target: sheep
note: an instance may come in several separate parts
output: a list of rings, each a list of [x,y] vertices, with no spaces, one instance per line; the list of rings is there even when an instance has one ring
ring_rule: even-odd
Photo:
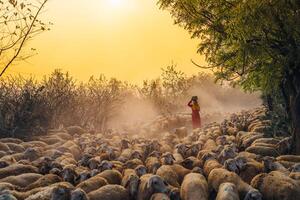
[[[24,152],[25,150],[25,148],[21,145],[13,143],[6,143],[6,144],[9,148],[11,151],[18,153]]]
[[[278,162],[275,161],[275,158],[266,156],[266,157],[263,158],[264,170],[264,171],[268,173],[268,172],[273,171],[281,171],[281,172],[286,174],[287,176],[290,173],[283,165]]]
[[[21,188],[18,187],[12,184],[3,182],[0,182],[0,192],[6,190],[18,190],[18,192]]]
[[[218,156],[218,160],[221,164],[225,164],[224,163],[227,159],[236,157],[237,155],[237,154],[230,146],[226,145],[223,150],[222,150]]]
[[[236,186],[232,183],[224,182],[226,183],[222,183],[219,187],[219,189],[217,195],[216,200],[239,200],[239,196]]]
[[[59,176],[52,174],[49,174],[45,175],[38,179],[34,182],[30,184],[29,184],[25,187],[24,187],[23,191],[26,191],[34,189],[34,188],[45,187],[55,183],[62,182],[62,180]]]
[[[236,174],[225,169],[219,168],[212,170],[208,177],[208,183],[210,191],[215,191],[216,193],[219,189],[219,188],[222,183],[228,182],[232,183],[237,186],[237,189],[241,197],[246,199],[249,200],[257,200],[262,199],[262,196],[259,191],[254,188],[250,185],[246,183]]]
[[[130,199],[128,191],[122,186],[118,185],[105,185],[97,190],[93,191],[88,194],[88,198],[91,200],[128,200]]]
[[[95,176],[90,178],[80,183],[75,187],[78,188],[79,188],[86,192],[87,194],[102,187],[106,185],[108,185],[108,183],[106,179],[98,175]]]
[[[24,173],[26,174],[21,174],[17,176],[11,176],[1,179],[0,178],[0,182],[4,182],[13,184],[14,185],[22,188],[27,186],[36,181],[40,178],[42,177],[42,175],[35,173]]]
[[[184,158],[187,156],[187,152],[189,148],[186,144],[180,143],[181,144],[177,144],[175,147],[176,149],[175,153],[177,153],[181,155],[183,159]]]
[[[238,156],[234,160],[238,169],[238,173],[242,180],[249,184],[253,178],[254,177],[258,174],[263,172],[264,170],[264,166],[263,164],[252,159],[248,159],[248,161],[246,158]]]
[[[133,169],[140,165],[143,165],[143,162],[141,160],[137,159],[134,159],[126,161],[125,166],[128,168]]]
[[[132,152],[132,150],[130,149],[124,149],[121,153],[121,154],[118,158],[117,160],[123,162],[124,163],[130,159]]]
[[[140,177],[145,174],[147,173],[147,169],[144,165],[140,165],[138,166],[134,169],[136,173],[138,176],[139,177]]]
[[[203,150],[207,150],[212,151],[216,149],[217,147],[217,145],[215,141],[211,139],[208,139],[205,143],[203,147]]]
[[[203,155],[202,160],[204,163],[203,167],[204,173],[207,177],[209,175],[212,170],[217,168],[221,168],[224,166],[221,164],[216,160],[214,155],[210,153],[206,153],[208,154]]]
[[[39,192],[26,198],[25,200],[69,200],[71,197],[71,189],[67,187],[61,186],[63,185],[59,185],[57,186],[52,187],[50,186],[45,188]]]
[[[169,184],[175,187],[178,187],[179,189],[180,186],[178,182],[178,176],[175,171],[174,171],[170,165],[162,165],[157,171],[156,175],[157,175],[163,178],[163,180],[167,182]]]
[[[13,138],[1,138],[0,141],[0,143],[12,143],[19,144],[23,142],[21,139]]]
[[[40,151],[39,153],[38,149],[34,148],[27,148],[24,152],[20,153],[17,153],[9,156],[13,157],[13,158],[18,161],[21,160],[26,160],[33,161],[37,159],[41,156]]]
[[[149,174],[145,174],[140,178],[141,182],[140,181],[139,188],[137,198],[137,200],[149,200],[154,193],[163,193],[167,194],[169,190],[168,189],[166,184],[160,176]]]
[[[180,195],[182,200],[207,200],[209,196],[208,188],[208,184],[204,176],[200,174],[192,173],[189,174],[185,176],[180,189]]]
[[[17,200],[17,198],[15,198],[12,194],[8,193],[10,192],[6,190],[0,193],[0,199],[3,200]]]
[[[70,183],[74,185],[76,182],[76,180],[78,175],[76,171],[75,170],[76,167],[71,165],[67,165],[69,166],[65,166],[61,172],[61,176],[63,180]]]
[[[182,162],[184,159],[184,157],[179,153],[174,153],[173,156],[175,163],[177,163],[177,164]]]
[[[294,200],[298,200],[300,197],[300,186],[297,182],[297,181],[287,176],[281,172],[277,171],[273,171],[269,173],[270,174],[264,173],[260,174],[254,177],[252,181],[251,182],[251,186],[257,189],[261,192],[265,199],[270,199],[279,200],[283,199]]]
[[[164,165],[171,165],[173,164],[175,160],[174,155],[169,152],[165,153],[161,156],[161,164]]]
[[[70,200],[89,200],[87,195],[86,192],[81,189],[77,189],[79,188],[75,189],[75,190],[71,192],[71,195]]]
[[[135,199],[136,196],[138,191],[138,186],[140,181],[139,177],[135,172],[135,170],[130,169],[126,169],[125,171],[124,169],[123,178],[121,184],[122,186],[128,190],[130,198],[133,199]]]
[[[122,178],[122,177],[121,173],[115,170],[106,170],[97,175],[98,176],[105,178],[109,184],[119,184],[117,185],[121,184]]]
[[[187,169],[182,166],[178,164],[173,164],[175,165],[170,165],[170,166],[177,175],[178,176],[178,180],[179,184],[181,184],[185,176],[191,172],[191,170]]]
[[[284,161],[293,162],[295,163],[300,162],[300,156],[298,155],[283,155],[279,156],[275,159],[278,161]]]
[[[155,193],[157,194],[153,194],[150,199],[151,200],[170,200],[170,198],[168,197],[169,196],[163,193]]]
[[[0,159],[6,155],[7,155],[7,152],[0,150]]]
[[[190,170],[194,169],[193,168],[202,166],[202,162],[198,159],[196,157],[190,156],[180,163],[182,166]]]
[[[145,162],[146,167],[149,174],[150,173],[155,174],[157,170],[161,165],[161,164],[158,158],[156,157],[148,157]]]
[[[264,156],[268,156],[275,157],[279,155],[278,151],[274,148],[270,147],[256,146],[251,146],[247,148],[246,148],[245,152],[246,151],[250,153],[258,154]]]
[[[45,187],[34,188],[34,189],[27,191],[23,192],[19,192],[15,190],[12,190],[9,192],[19,200],[23,200],[33,196],[33,197],[38,199],[41,198],[41,200],[44,195],[46,199],[50,199],[50,198],[52,191],[53,188],[65,188],[71,191],[72,190],[75,188],[70,184],[65,182],[60,182],[49,186]],[[39,192],[39,195],[35,195],[38,194]]]
[[[27,173],[38,173],[38,169],[35,167],[29,165],[15,164],[14,164],[7,167],[0,169],[0,179],[11,176],[15,176]]]

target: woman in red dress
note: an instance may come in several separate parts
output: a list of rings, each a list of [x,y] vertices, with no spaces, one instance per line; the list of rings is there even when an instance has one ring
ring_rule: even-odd
[[[197,96],[193,96],[189,103],[188,104],[189,108],[190,106],[192,110],[192,119],[193,129],[200,128],[201,126],[200,109],[200,107],[198,103],[198,98]]]

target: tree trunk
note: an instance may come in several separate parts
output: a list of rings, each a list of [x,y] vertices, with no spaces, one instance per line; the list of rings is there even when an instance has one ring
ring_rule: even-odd
[[[289,95],[290,103],[289,112],[291,120],[292,132],[292,137],[293,141],[292,148],[292,152],[300,155],[300,72],[298,71],[294,73],[289,82]]]
[[[291,103],[291,113],[292,131],[293,142],[292,149],[293,153],[298,154],[300,155],[300,93],[298,92],[296,96],[293,98],[291,98],[292,102]]]

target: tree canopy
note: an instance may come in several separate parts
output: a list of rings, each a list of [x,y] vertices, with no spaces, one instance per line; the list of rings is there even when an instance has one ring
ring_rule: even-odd
[[[158,3],[162,9],[169,10],[176,23],[189,31],[193,38],[200,38],[201,42],[199,45],[198,52],[205,55],[209,65],[208,67],[203,67],[213,70],[217,80],[228,80],[235,84],[239,84],[246,90],[252,91],[259,90],[268,95],[276,92],[280,92],[284,98],[286,109],[291,118],[294,132],[294,138],[298,146],[298,151],[300,154],[300,41],[300,0],[159,0]]]
[[[206,55],[209,67],[213,69],[218,79],[223,79],[233,81],[242,85],[245,89],[252,90],[269,90],[275,87],[279,87],[285,73],[290,73],[299,69],[300,59],[299,55],[300,51],[299,47],[300,41],[300,2],[297,0],[252,0],[248,1],[238,0],[159,0],[161,8],[170,10],[173,17],[175,17],[175,23],[181,25],[191,33],[193,37],[201,38],[198,51]]]

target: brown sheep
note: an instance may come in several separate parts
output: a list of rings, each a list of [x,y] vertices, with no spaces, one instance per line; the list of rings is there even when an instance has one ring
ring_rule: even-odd
[[[283,155],[279,156],[275,159],[279,161],[284,161],[293,162],[295,163],[300,162],[300,156],[298,155]]]
[[[0,178],[0,182],[3,182],[10,183],[18,187],[20,187],[22,188],[27,186],[31,184],[36,181],[42,177],[42,175],[35,173],[24,173],[26,174],[21,174],[17,176],[11,176],[1,179]]]
[[[6,144],[9,148],[11,151],[18,153],[24,152],[25,150],[25,148],[21,145],[13,143],[6,143]]]
[[[71,196],[70,200],[89,200],[87,195],[86,192],[79,188],[75,189],[75,190],[71,192]]]
[[[59,176],[51,174],[46,174],[48,175],[45,175],[40,178],[34,182],[28,185],[22,189],[22,191],[26,191],[31,190],[35,188],[44,187],[46,187],[55,183],[62,182],[62,180]]]
[[[211,139],[208,139],[205,143],[203,147],[203,151],[204,150],[214,151],[217,147],[217,145],[215,141]]]
[[[70,184],[65,182],[61,182],[45,187],[34,188],[34,189],[25,192],[11,191],[10,192],[11,194],[15,196],[18,200],[24,200],[28,198],[29,200],[29,198],[38,200],[39,199],[44,199],[49,200],[49,199],[53,200],[55,199],[51,199],[52,190],[55,188],[64,188],[69,190],[70,191],[75,188]]]
[[[89,193],[102,187],[106,185],[108,185],[108,183],[106,179],[100,176],[96,175],[96,176],[90,178],[82,182],[76,186],[76,188],[80,188],[86,192],[87,193]]]
[[[26,200],[69,200],[71,197],[71,189],[62,185],[59,185],[55,186],[51,186],[43,188],[42,190],[26,198]]]
[[[170,166],[173,170],[174,171],[175,171],[178,177],[178,181],[180,185],[181,184],[185,176],[191,172],[191,170],[187,169],[182,166],[178,164],[173,164],[175,165],[170,165]]]
[[[269,147],[257,146],[251,146],[249,147],[244,151],[246,151],[251,153],[258,154],[263,156],[267,156],[276,157],[279,155],[278,151],[274,148]]]
[[[145,162],[145,164],[147,168],[148,173],[150,173],[155,174],[157,170],[161,165],[161,164],[158,158],[156,157],[148,157]]]
[[[121,173],[115,170],[106,170],[97,175],[98,176],[105,178],[109,184],[116,184],[120,185],[122,180],[122,176]]]
[[[131,159],[133,160],[128,160],[125,164],[126,167],[132,169],[133,169],[140,165],[143,165],[143,162],[141,160],[137,159]]]
[[[212,170],[208,177],[208,184],[211,192],[213,189],[216,193],[218,191],[221,184],[227,182],[232,183],[236,186],[239,193],[242,199],[243,198],[249,200],[257,200],[262,199],[262,195],[257,190],[246,183],[236,174],[225,169],[219,168]]]
[[[182,166],[190,170],[191,170],[196,167],[202,167],[202,162],[198,159],[195,157],[191,156],[187,158],[182,162],[180,163]]]
[[[35,167],[28,165],[16,164],[14,164],[7,167],[0,169],[0,179],[11,176],[15,176],[20,175],[26,173],[38,173],[38,169]]]
[[[207,176],[209,176],[210,172],[214,169],[218,168],[222,168],[224,166],[218,162],[213,154],[209,153],[208,153],[204,155],[203,154],[202,160],[204,163],[203,167],[204,173]]]
[[[150,199],[151,200],[170,200],[170,198],[168,197],[169,196],[163,193],[155,193],[157,194],[153,194]]]
[[[264,170],[264,171],[268,173],[272,171],[279,171],[286,174],[287,176],[290,173],[288,169],[287,169],[280,163],[275,160],[275,158],[266,156],[266,157],[263,158]]]
[[[175,187],[179,188],[180,186],[178,182],[178,178],[179,179],[177,174],[172,168],[170,165],[162,165],[157,171],[156,175],[157,175],[163,178],[164,182],[165,180],[166,182],[174,187]]]
[[[137,196],[137,200],[149,200],[154,193],[163,193],[167,194],[169,190],[168,189],[166,185],[166,184],[161,177],[156,175],[146,174],[141,177],[141,181],[139,185],[138,195]]]
[[[0,141],[0,143],[12,143],[19,144],[23,142],[22,140],[15,138],[1,138]]]
[[[140,180],[138,175],[136,174],[135,170],[131,169],[125,169],[123,174],[123,178],[121,184],[124,188],[126,188],[129,193],[129,195],[131,199],[135,199],[137,195],[138,191],[138,188]]]
[[[134,169],[138,177],[140,177],[145,174],[147,174],[147,169],[144,165],[140,165],[138,166]]]
[[[277,171],[273,171],[268,174],[264,173],[260,174],[253,178],[252,182],[251,180],[251,185],[262,193],[265,199],[280,200],[284,199],[289,200],[296,200],[300,199],[300,186],[296,181],[282,173],[282,172]]]
[[[262,163],[258,162],[253,159],[247,159],[239,156],[234,159],[239,170],[238,174],[242,179],[244,181],[249,184],[250,184],[252,179],[258,174],[263,172],[264,170],[264,166]]]
[[[204,176],[203,175],[194,173],[189,173],[191,174],[186,175],[182,183],[180,191],[181,197],[182,200],[207,200],[209,196],[208,188],[208,184]]]
[[[222,183],[219,187],[219,189],[217,195],[216,200],[239,200],[239,196],[236,186],[232,183],[225,182],[227,183]]]
[[[90,200],[129,200],[130,198],[128,192],[123,186],[117,185],[105,185],[99,189],[89,193],[88,196]]]
[[[169,152],[165,153],[161,156],[161,164],[164,165],[171,165],[173,164],[175,160],[174,155]]]

